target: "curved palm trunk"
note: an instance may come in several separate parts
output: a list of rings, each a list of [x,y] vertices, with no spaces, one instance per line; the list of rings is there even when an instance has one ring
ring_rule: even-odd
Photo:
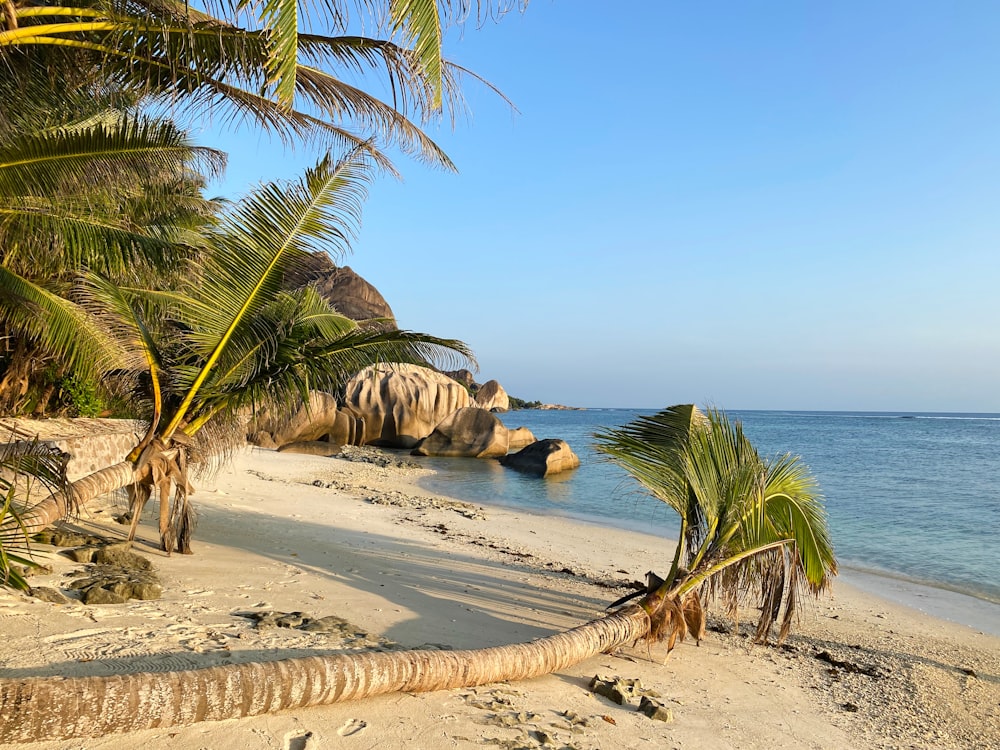
[[[649,632],[649,618],[641,606],[635,605],[568,631],[525,643],[474,650],[452,651],[424,650],[346,654],[298,658],[272,662],[239,664],[184,671],[65,679],[56,677],[0,680],[0,742],[7,743],[85,737],[257,715],[274,711],[355,700],[398,691],[423,692],[530,678],[553,672],[642,637]]]
[[[24,527],[29,535],[42,530],[56,521],[65,517],[76,507],[84,506],[90,501],[105,494],[124,488],[135,481],[135,465],[128,460],[93,473],[72,483],[68,490],[56,492],[27,510],[22,516]]]

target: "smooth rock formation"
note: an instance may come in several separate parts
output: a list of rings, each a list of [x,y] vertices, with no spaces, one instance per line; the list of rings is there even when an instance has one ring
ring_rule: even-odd
[[[566,442],[558,439],[545,439],[531,444],[516,453],[501,458],[500,463],[505,466],[521,472],[543,477],[577,468],[580,464],[579,459]]]
[[[412,448],[446,418],[459,409],[470,406],[471,400],[467,390],[454,380],[429,368],[405,364],[384,364],[367,368],[350,380],[346,388],[343,408],[364,421],[364,438],[361,444],[371,444],[385,447]]]
[[[509,411],[510,407],[509,396],[500,384],[495,380],[491,380],[481,386],[477,392],[475,398],[476,405],[486,410],[498,412],[504,412]]]
[[[431,434],[417,445],[412,451],[413,455],[459,457],[489,458],[505,456],[508,451],[508,430],[494,414],[482,408],[466,407],[456,411],[435,427]]]
[[[328,393],[311,391],[308,407],[303,406],[292,415],[281,415],[264,412],[252,421],[248,429],[249,442],[262,447],[278,448],[294,443],[317,441],[321,440],[336,445],[359,445],[363,439],[364,428],[355,415],[338,408],[336,399]]]
[[[508,431],[508,451],[517,451],[535,442],[536,438],[528,428],[522,426]]]
[[[297,271],[286,278],[284,288],[295,289],[310,284],[343,315],[357,321],[365,321],[377,318],[391,320],[394,328],[394,314],[385,299],[375,287],[357,274],[349,267],[337,267],[327,253],[312,253]]]
[[[463,385],[468,389],[474,388],[475,384],[474,374],[469,369],[461,369],[454,371],[449,371],[442,373],[455,380]]]

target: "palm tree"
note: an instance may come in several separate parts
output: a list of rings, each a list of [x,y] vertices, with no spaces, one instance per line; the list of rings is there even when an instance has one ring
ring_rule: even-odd
[[[195,147],[173,123],[103,106],[99,101],[82,102],[74,114],[49,108],[54,92],[33,91],[15,112],[8,112],[0,126],[0,321],[5,331],[4,373],[0,383],[0,411],[15,412],[27,397],[26,386],[54,362],[61,375],[73,370],[92,376],[98,350],[108,350],[108,340],[70,299],[70,291],[80,270],[88,268],[119,281],[165,277],[178,272],[181,260],[194,254],[191,234],[217,206],[201,197],[202,174],[214,175],[223,167],[225,156],[214,150]],[[11,89],[11,80],[0,81],[0,91]]]
[[[451,169],[451,161],[420,128],[426,122],[463,107],[459,85],[462,78],[479,78],[442,58],[443,37],[449,25],[464,23],[472,8],[463,0],[389,0],[383,3],[357,2],[357,10],[367,26],[389,38],[371,38],[351,33],[351,2],[307,3],[301,8],[297,0],[263,3],[207,3],[208,12],[197,10],[181,0],[84,0],[69,6],[0,0],[0,62],[20,71],[31,65],[49,70],[69,65],[82,86],[104,86],[169,107],[173,116],[217,110],[238,121],[248,121],[288,140],[320,139],[325,147],[343,151],[363,145],[383,168],[391,168],[388,160],[369,138],[382,135],[406,152]],[[346,75],[383,76],[390,98],[387,102],[347,82]],[[476,4],[480,19],[526,4],[523,0],[482,0]],[[80,81],[79,71],[90,71],[93,75]],[[311,25],[324,30],[311,34]]]
[[[132,365],[116,364],[114,377],[144,398],[149,430],[126,460],[74,483],[74,494],[81,502],[132,485],[139,506],[155,491],[159,494],[161,543],[166,551],[190,552],[189,460],[220,453],[226,446],[226,435],[243,437],[241,428],[230,429],[245,411],[306,397],[310,389],[336,390],[349,376],[375,361],[424,362],[451,356],[452,362],[472,359],[462,342],[376,326],[362,326],[336,313],[313,289],[282,292],[282,280],[309,251],[322,249],[339,255],[347,251],[372,169],[365,149],[359,147],[337,162],[327,157],[297,183],[265,185],[231,208],[206,230],[200,267],[182,275],[179,287],[167,290],[120,286],[96,274],[89,274],[84,295],[89,309],[100,314],[122,350],[134,353]],[[35,531],[66,515],[68,494],[55,493],[23,513],[23,527]]]
[[[683,404],[598,435],[598,449],[629,472],[655,497],[667,503],[681,514],[681,534],[667,578],[637,603],[568,631],[525,643],[477,650],[455,651],[422,650],[321,656],[166,673],[147,673],[104,677],[0,680],[0,716],[14,717],[0,723],[0,741],[13,742],[86,736],[255,715],[272,711],[353,700],[396,691],[416,692],[474,686],[499,681],[525,679],[558,670],[637,639],[698,635],[704,622],[692,594],[726,593],[731,605],[749,590],[762,596],[763,620],[773,622],[783,601],[788,624],[798,587],[817,593],[827,588],[836,568],[817,487],[798,459],[783,455],[769,461],[761,459],[740,429],[720,413]]]
[[[651,586],[643,605],[653,618],[654,635],[668,637],[671,645],[688,631],[700,638],[704,624],[703,601],[721,595],[733,616],[746,598],[756,596],[761,610],[757,631],[757,640],[766,640],[779,616],[782,620],[778,640],[787,636],[801,591],[818,594],[826,589],[838,569],[826,525],[825,512],[816,482],[799,457],[786,454],[767,460],[760,457],[738,423],[732,424],[724,413],[712,409],[704,413],[692,405],[676,405],[650,417],[641,417],[619,429],[604,430],[597,435],[597,450],[631,474],[652,496],[674,508],[680,518],[680,533],[667,576]]]

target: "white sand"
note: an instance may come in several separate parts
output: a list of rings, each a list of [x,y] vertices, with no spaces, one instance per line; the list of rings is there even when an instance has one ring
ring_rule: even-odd
[[[194,498],[200,514],[193,556],[165,556],[153,548],[152,514],[143,525],[139,551],[152,559],[165,584],[162,600],[103,606],[57,605],[0,590],[0,677],[94,674],[189,667],[377,645],[479,647],[536,638],[592,619],[627,589],[612,587],[668,567],[671,546],[655,537],[507,510],[428,507],[429,494],[414,486],[419,470],[252,450],[211,480],[202,481]],[[710,631],[705,642],[680,644],[664,666],[664,646],[644,646],[598,657],[558,674],[519,683],[418,695],[404,694],[260,717],[90,739],[36,743],[35,748],[233,749],[530,747],[602,748],[1000,748],[1000,638],[935,619],[839,584],[831,597],[810,604],[785,648],[752,646],[744,634]],[[672,723],[657,722],[591,693],[586,686],[594,675],[640,680],[674,712]],[[250,619],[233,614],[255,610],[341,616],[364,632],[347,638],[285,628],[257,629]],[[34,585],[65,586],[65,573],[84,567],[55,555],[55,573],[32,580]],[[82,527],[120,536],[124,528],[109,522],[110,508],[83,520]],[[416,507],[372,504],[372,498]],[[841,666],[815,658],[825,652]]]

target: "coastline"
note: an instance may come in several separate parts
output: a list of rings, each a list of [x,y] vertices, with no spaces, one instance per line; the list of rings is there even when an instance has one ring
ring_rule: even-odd
[[[153,561],[164,583],[163,599],[108,606],[58,605],[0,591],[0,614],[7,637],[0,653],[0,677],[110,673],[141,669],[171,669],[357,648],[436,645],[470,648],[527,640],[571,627],[601,615],[605,606],[670,552],[662,538],[506,508],[468,505],[424,491],[415,484],[425,470],[251,450],[239,455],[213,479],[202,480],[194,498],[200,514],[194,557],[167,557],[153,548],[151,523],[144,520],[138,551]],[[401,694],[252,718],[133,733],[125,741],[153,749],[375,747],[605,747],[878,748],[894,746],[948,748],[1000,746],[1000,638],[911,610],[838,580],[831,595],[803,606],[799,623],[783,648],[754,646],[724,618],[715,618],[703,643],[682,642],[664,665],[665,647],[644,645],[597,657],[557,674],[517,683],[417,695]],[[639,680],[673,710],[673,722],[658,722],[592,694],[586,684],[596,674]],[[348,635],[308,634],[291,628],[261,629],[241,613],[266,611],[342,617],[356,626]],[[89,740],[48,741],[30,745],[43,750],[120,747],[121,735]],[[121,527],[103,520],[115,511],[110,506],[80,521],[83,527],[121,533]],[[55,586],[76,564],[58,556],[53,573],[31,583]]]
[[[899,573],[876,570],[847,562],[841,565],[838,581],[930,616],[1000,637],[1000,603],[946,585],[916,580]],[[470,500],[447,490],[447,483],[435,480],[433,468],[429,474],[417,479],[414,484],[422,491],[445,496],[457,501],[481,503],[484,507],[499,509],[542,519],[556,517],[577,523],[605,529],[609,524],[622,531],[652,536],[661,540],[664,545],[673,545],[674,541],[668,529],[668,522],[660,518],[652,522],[653,510],[644,508],[644,520],[612,519],[568,511],[554,504],[549,513],[499,501]]]

